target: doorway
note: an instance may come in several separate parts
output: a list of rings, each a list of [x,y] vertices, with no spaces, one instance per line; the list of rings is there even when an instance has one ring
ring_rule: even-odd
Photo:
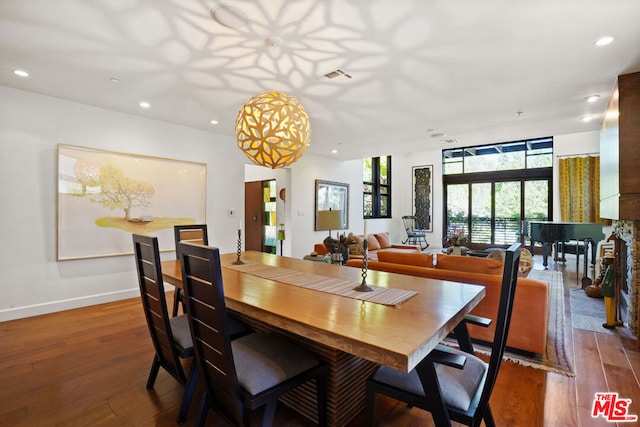
[[[245,182],[245,250],[250,250],[271,253],[276,253],[276,234],[277,230],[276,205],[276,179],[249,182]]]

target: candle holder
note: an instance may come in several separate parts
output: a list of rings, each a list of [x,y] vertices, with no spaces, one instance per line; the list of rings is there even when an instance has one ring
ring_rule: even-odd
[[[241,231],[242,230],[238,229],[237,249],[237,259],[231,264],[236,265],[241,265],[245,264],[241,259]]]
[[[366,236],[363,242],[363,257],[364,255],[362,266],[362,270],[361,277],[362,275],[362,280],[361,284],[353,289],[354,290],[360,292],[372,292],[376,289],[366,283],[366,279],[368,270],[368,242]]]

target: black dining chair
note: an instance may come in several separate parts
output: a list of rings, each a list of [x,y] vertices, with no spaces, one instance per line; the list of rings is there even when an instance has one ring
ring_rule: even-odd
[[[169,374],[186,387],[178,417],[178,422],[183,422],[186,418],[197,381],[198,374],[193,362],[188,377],[184,372],[182,361],[193,357],[193,345],[186,315],[169,317],[161,268],[157,237],[152,237],[133,234],[134,253],[143,308],[155,352],[153,361],[146,385],[147,389],[153,388],[160,368],[164,368]]]
[[[175,243],[176,259],[180,259],[178,243],[182,241],[204,245],[208,245],[208,233],[206,224],[197,224],[193,225],[174,225],[174,237]],[[177,316],[180,306],[183,302],[182,297],[182,290],[179,288],[175,288],[172,315]],[[184,305],[183,307],[183,314],[184,312]]]
[[[327,368],[316,356],[288,340],[273,334],[256,332],[231,341],[228,334],[226,309],[219,252],[216,248],[179,242],[185,299],[195,353],[195,360],[205,384],[205,391],[197,421],[197,426],[203,426],[210,407],[238,426],[248,426],[248,411],[264,407],[261,426],[270,426],[274,419],[278,399],[282,394],[310,380],[314,380],[317,393],[317,408],[319,425],[325,426],[327,422],[327,398],[326,394]]]
[[[455,328],[455,334],[460,346],[460,350],[440,345],[426,357],[410,373],[404,373],[385,367],[378,368],[369,378],[366,383],[366,425],[370,427],[374,425],[376,412],[376,394],[382,394],[416,407],[431,412],[436,426],[450,426],[451,420],[470,426],[479,426],[484,419],[486,427],[496,426],[489,405],[489,400],[498,374],[505,348],[509,329],[518,273],[521,244],[517,243],[507,249],[501,287],[500,300],[496,322],[496,329],[488,364],[474,355],[472,343],[467,330],[467,321],[487,326],[489,321],[473,316],[469,316]]]

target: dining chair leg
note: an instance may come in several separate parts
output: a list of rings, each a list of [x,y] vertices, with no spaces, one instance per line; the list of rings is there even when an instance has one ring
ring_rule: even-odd
[[[181,425],[186,419],[187,415],[199,377],[199,372],[196,365],[195,361],[192,361],[188,380],[186,386],[177,421]]]
[[[487,408],[485,411],[483,418],[485,423],[485,427],[495,427],[495,423],[490,406],[487,406]]]
[[[416,368],[418,372],[425,394],[432,402],[430,411],[436,427],[440,427],[451,426],[451,422],[448,411],[443,400],[438,377],[436,371],[435,363],[424,359]]]
[[[146,386],[147,389],[153,388],[156,379],[160,368],[160,362],[157,356],[154,356],[154,358],[151,369],[149,374],[148,379]]]
[[[264,408],[261,426],[264,427],[271,427],[274,419],[278,401],[274,399],[271,401],[267,402]]]
[[[195,426],[199,427],[204,427],[209,410],[208,397],[206,392],[204,392],[202,397],[200,406],[196,422]]]

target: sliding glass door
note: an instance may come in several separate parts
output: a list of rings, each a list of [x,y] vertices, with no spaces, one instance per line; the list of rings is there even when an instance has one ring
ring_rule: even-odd
[[[457,233],[463,232],[468,246],[475,250],[494,246],[504,247],[521,240],[523,234],[528,234],[528,230],[522,230],[523,221],[552,219],[551,195],[553,174],[553,137],[510,142],[499,144],[443,150],[443,175],[445,227],[443,231],[443,241]]]
[[[489,181],[458,184],[449,184],[445,186],[445,205],[447,210],[446,217],[447,230],[444,238],[458,232],[463,231],[471,247],[478,248],[507,246],[515,242],[520,241],[522,220],[547,220],[549,216],[549,199],[550,179],[536,179],[532,180]]]

